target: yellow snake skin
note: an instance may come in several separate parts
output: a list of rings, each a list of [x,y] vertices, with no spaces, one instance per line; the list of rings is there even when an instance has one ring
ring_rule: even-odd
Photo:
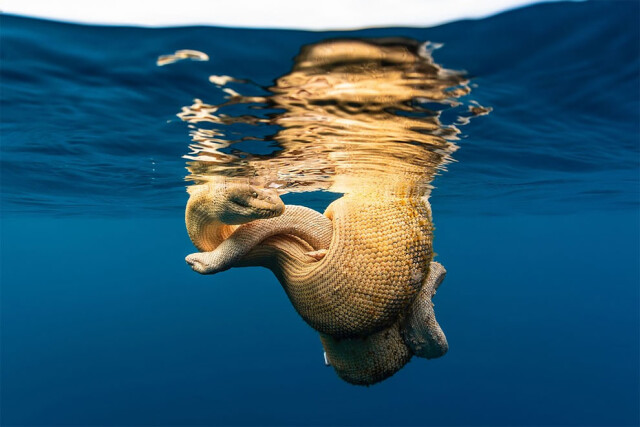
[[[327,360],[334,368],[339,377],[348,382],[359,385],[370,385],[381,381],[395,374],[414,356],[430,359],[442,356],[448,351],[448,344],[445,336],[436,320],[431,299],[444,278],[446,271],[442,265],[436,262],[431,262],[428,276],[417,297],[405,313],[401,315],[399,320],[390,327],[363,338],[349,338],[340,340],[328,335],[321,334],[321,340],[327,356]]]
[[[424,260],[430,253],[430,227],[423,234],[402,232],[416,229],[415,222],[404,223],[387,220],[393,227],[387,228],[379,222],[370,224],[373,229],[387,231],[398,245],[407,244],[400,252],[408,255],[397,257],[381,251],[371,243],[386,240],[352,232],[350,222],[345,220],[345,215],[355,219],[354,224],[367,224],[367,212],[384,212],[388,216],[395,212],[406,213],[408,208],[424,209],[423,214],[429,215],[428,205],[420,199],[397,199],[391,205],[395,210],[381,208],[381,199],[355,201],[345,196],[330,205],[325,216],[303,206],[288,206],[279,216],[267,219],[249,220],[257,215],[247,211],[231,216],[226,212],[224,221],[236,223],[249,222],[234,228],[230,235],[221,241],[207,242],[211,237],[216,238],[223,232],[211,228],[230,228],[220,220],[220,214],[231,202],[224,192],[247,198],[257,194],[272,203],[276,212],[280,212],[280,200],[266,190],[225,184],[193,191],[187,207],[187,227],[194,243],[201,248],[215,246],[215,250],[189,255],[186,261],[198,272],[207,274],[214,273],[236,266],[266,266],[275,273],[296,309],[311,326],[318,330],[312,322],[324,315],[332,326],[340,331],[351,328],[351,318],[367,322],[367,314],[374,313],[372,301],[390,302],[383,313],[389,321],[386,325],[351,335],[320,331],[327,359],[342,379],[354,384],[369,385],[391,376],[405,365],[413,355],[429,358],[440,356],[448,350],[446,340],[433,314],[431,299],[445,274],[440,264]],[[351,269],[352,263],[338,265],[324,264],[330,259],[338,260],[333,251],[337,249],[342,256],[355,254],[348,246],[360,247],[366,256],[354,259],[368,259],[369,269],[354,269],[371,282],[358,281],[356,275],[340,274],[345,268]],[[380,278],[398,277],[410,286],[403,287],[383,286],[394,282],[383,282]],[[407,234],[420,244],[415,248],[408,247]],[[341,281],[343,290],[336,291],[332,284],[336,278]],[[398,269],[401,273],[385,274],[384,268]],[[401,276],[403,271],[420,276],[418,281],[410,275]],[[314,309],[314,305],[322,302],[324,311]],[[341,301],[345,296],[356,295],[349,301]],[[382,245],[388,251],[398,246]],[[207,199],[214,207],[204,208]],[[313,280],[314,271],[322,280]],[[358,207],[345,208],[344,202]],[[401,301],[392,301],[396,295],[400,295]],[[342,317],[329,317],[339,311]],[[422,251],[422,259],[413,252]],[[403,259],[411,268],[403,268]],[[332,303],[340,310],[332,312]],[[346,241],[335,236],[349,236]],[[398,290],[410,289],[405,295]],[[406,217],[419,218],[417,213]],[[202,212],[208,212],[213,217],[208,217]],[[377,266],[375,260],[382,260]]]
[[[332,222],[332,238],[326,253],[320,260],[292,257],[281,260],[281,281],[294,307],[307,323],[319,332],[338,338],[365,336],[391,325],[413,300],[420,289],[432,257],[431,244],[432,237],[431,214],[428,204],[422,199],[368,197],[364,195],[346,195],[331,204],[324,214]],[[310,230],[299,237],[308,242],[326,227],[307,222],[311,218],[296,219],[296,215],[286,214],[280,217],[261,221],[251,227],[240,228],[232,239],[252,241],[266,229],[275,234],[292,234],[294,230]],[[229,266],[243,255],[236,244],[220,245],[215,252],[189,256],[188,260],[195,270],[205,274],[220,271],[220,265]],[[209,231],[220,223],[212,219],[211,225],[200,219],[195,225],[189,219],[203,217],[190,213],[193,203],[187,205],[187,225],[191,236],[220,234],[192,231],[198,228]],[[274,231],[272,223],[283,222],[290,232]],[[211,247],[200,240],[191,238],[198,248]],[[219,192],[212,192],[211,203],[215,202]],[[318,241],[313,249],[323,249]],[[207,194],[199,193],[199,200]],[[253,246],[245,243],[247,250]],[[286,224],[293,221],[297,226]]]

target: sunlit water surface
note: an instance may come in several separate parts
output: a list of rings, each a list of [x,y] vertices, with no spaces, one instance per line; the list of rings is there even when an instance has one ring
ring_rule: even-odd
[[[205,28],[143,29],[80,26],[1,16],[2,174],[2,423],[8,425],[193,425],[239,424],[352,425],[638,425],[639,377],[639,106],[638,3],[618,2],[614,8],[605,3],[548,3],[477,21],[459,22],[428,29],[381,29],[336,33]],[[437,360],[415,359],[389,380],[368,388],[346,385],[324,364],[318,335],[298,317],[274,276],[264,268],[233,269],[215,276],[198,276],[183,261],[194,249],[184,229],[185,188],[220,176],[278,189],[285,201],[322,210],[341,194],[368,189],[386,194],[429,194],[435,227],[434,251],[449,273],[435,300],[438,318],[449,339],[450,352]],[[344,59],[323,62],[322,51],[344,37],[383,47],[386,57],[373,60],[362,44],[348,45]]]

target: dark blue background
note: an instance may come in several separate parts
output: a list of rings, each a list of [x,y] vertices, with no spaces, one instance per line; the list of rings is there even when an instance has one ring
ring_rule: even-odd
[[[184,159],[189,141],[187,128],[174,114],[197,97],[214,104],[223,97],[207,80],[209,73],[246,77],[264,86],[288,71],[300,46],[338,33],[191,28],[155,30],[80,26],[1,16],[2,163],[2,384],[2,425],[283,425],[637,425],[639,421],[639,339],[640,217],[638,207],[638,69],[638,2],[542,4],[478,21],[464,21],[430,29],[382,29],[338,34],[356,36],[402,35],[446,43],[434,56],[443,66],[468,70],[477,86],[470,97],[495,110],[465,127],[456,160],[437,181],[432,200],[436,230],[435,251],[449,273],[435,300],[437,314],[452,347],[446,357],[430,361],[415,359],[393,378],[367,389],[346,384],[322,364],[322,350],[317,334],[298,317],[272,274],[263,269],[234,269],[213,277],[196,276],[184,263],[184,256],[194,250],[184,229]],[[205,51],[212,59],[205,63],[185,62],[159,68],[154,65],[158,55],[185,48]],[[297,196],[296,201],[320,209],[332,194]]]

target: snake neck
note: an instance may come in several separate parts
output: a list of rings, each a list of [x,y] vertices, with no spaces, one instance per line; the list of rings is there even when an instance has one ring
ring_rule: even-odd
[[[308,283],[303,278],[310,275],[322,264],[323,260],[319,261],[307,255],[309,251],[316,249],[304,240],[293,235],[285,235],[281,234],[272,236],[266,239],[259,245],[253,247],[235,266],[239,267],[252,266],[261,266],[270,269],[278,279],[289,297],[300,292],[304,292],[306,286],[308,291],[315,292],[308,287]],[[299,309],[294,303],[294,308]]]
[[[207,251],[207,262],[211,272],[223,271],[239,263],[243,260],[247,261],[243,265],[255,265],[258,259],[262,266],[270,263],[271,258],[277,259],[278,255],[268,251],[258,257],[255,252],[250,258],[245,259],[250,252],[264,241],[276,236],[285,236],[291,238],[294,244],[308,252],[329,249],[332,237],[332,224],[330,220],[318,212],[305,207],[292,205],[288,207],[284,214],[277,217],[252,221],[239,226],[212,251]],[[318,261],[311,256],[303,256],[304,260],[308,259]]]
[[[283,271],[302,271],[317,265],[318,261],[306,255],[307,252],[314,250],[314,248],[301,238],[291,235],[274,235],[264,240],[261,244],[254,247],[235,264],[236,267],[257,266],[265,267],[271,270],[281,282],[284,278]]]

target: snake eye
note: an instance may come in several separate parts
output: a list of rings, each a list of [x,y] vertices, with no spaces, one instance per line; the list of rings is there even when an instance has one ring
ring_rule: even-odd
[[[252,194],[252,197],[257,198],[258,196],[257,192],[254,191]]]

